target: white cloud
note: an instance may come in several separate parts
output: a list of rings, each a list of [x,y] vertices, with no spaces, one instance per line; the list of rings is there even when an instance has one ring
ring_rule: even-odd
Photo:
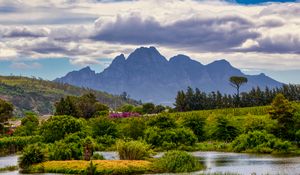
[[[144,45],[156,45],[164,54],[169,57],[179,53],[190,55],[194,58],[198,58],[202,62],[207,63],[218,58],[225,58],[231,61],[235,66],[246,69],[295,69],[300,63],[300,7],[300,3],[271,4],[244,6],[217,0],[213,1],[173,0],[146,0],[111,2],[97,2],[97,0],[24,0],[12,1],[0,0],[0,6],[7,9],[0,14],[0,59],[30,60],[53,57],[69,57],[71,63],[80,65],[91,64],[101,64],[101,58],[112,58],[121,53],[127,54],[135,48]],[[94,40],[89,38],[96,34],[102,36]]]

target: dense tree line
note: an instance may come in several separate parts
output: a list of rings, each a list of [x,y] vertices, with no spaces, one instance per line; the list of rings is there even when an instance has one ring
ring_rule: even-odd
[[[55,109],[56,107],[55,115],[69,115],[78,118],[90,118],[94,117],[103,113],[105,114],[109,112],[109,107],[105,105],[98,102],[95,95],[91,93],[89,93],[79,97],[73,96],[68,96],[64,98],[61,98],[59,102],[55,103]]]
[[[176,96],[175,109],[178,111],[188,111],[197,110],[216,109],[224,108],[243,107],[248,107],[259,106],[270,105],[275,96],[280,93],[284,95],[288,100],[293,101],[300,101],[300,87],[296,85],[284,85],[280,88],[269,89],[267,86],[264,90],[258,87],[254,88],[248,92],[244,92],[239,95],[239,98],[237,98],[237,95],[223,94],[218,91],[209,93],[201,92],[197,87],[195,90],[190,87],[188,87],[187,91],[179,91]]]

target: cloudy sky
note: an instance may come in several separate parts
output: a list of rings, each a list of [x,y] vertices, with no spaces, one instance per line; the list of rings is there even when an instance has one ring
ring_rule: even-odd
[[[220,59],[226,59],[236,67],[249,74],[265,73],[273,78],[286,83],[300,83],[300,3],[296,0],[277,0],[271,1],[259,0],[142,0],[11,0],[0,0],[0,74],[5,75],[11,74],[41,77],[45,79],[52,79],[59,77],[72,70],[81,68],[88,65],[99,72],[109,65],[113,58],[121,53],[127,55],[136,48],[142,46],[155,46],[162,54],[168,58],[178,54],[185,54],[204,64]]]

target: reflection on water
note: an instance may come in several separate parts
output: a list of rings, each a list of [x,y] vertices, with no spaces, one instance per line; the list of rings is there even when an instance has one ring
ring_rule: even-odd
[[[300,157],[276,156],[271,155],[251,154],[230,153],[210,152],[194,152],[193,155],[208,168],[202,173],[227,172],[249,175],[253,173],[260,174],[274,174],[300,175]],[[12,156],[0,157],[0,167],[11,166],[17,165],[18,156],[14,155],[10,155]],[[106,159],[118,159],[117,153],[113,152],[98,152],[103,154]],[[9,172],[1,173],[1,175],[19,175],[18,171]],[[162,155],[161,153],[154,157],[161,157]],[[190,174],[199,174],[200,172],[195,173]]]
[[[2,168],[8,166],[13,166],[17,165],[18,157],[17,155],[10,155],[8,156],[0,157],[0,168]]]
[[[204,173],[223,172],[229,172],[243,174],[250,174],[254,173],[259,174],[281,174],[300,175],[300,157],[281,157],[283,156],[278,157],[270,155],[245,154],[233,153],[206,152],[205,152],[196,152],[192,154],[197,157],[208,169]]]

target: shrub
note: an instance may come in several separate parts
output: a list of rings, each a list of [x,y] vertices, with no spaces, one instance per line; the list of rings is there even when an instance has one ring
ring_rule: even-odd
[[[44,136],[46,142],[52,142],[63,139],[67,134],[78,132],[82,130],[83,129],[83,125],[82,121],[73,117],[69,116],[52,116],[52,117],[42,124],[40,131],[41,135]]]
[[[92,127],[92,134],[94,138],[98,137],[99,136],[110,135],[114,138],[118,137],[117,136],[117,130],[116,125],[113,121],[113,120],[106,117],[97,117],[99,118],[94,118],[90,120],[90,123]]]
[[[176,127],[175,119],[170,116],[170,115],[165,114],[161,114],[156,116],[151,117],[151,118],[148,123],[149,126],[155,126],[161,129],[165,129],[174,128]]]
[[[91,157],[92,160],[105,160],[104,156],[102,154],[96,153],[92,155],[94,156]]]
[[[43,137],[39,136],[27,136],[21,137],[17,136],[19,137],[8,137],[0,138],[0,150],[1,152],[5,152],[16,153],[14,152],[20,151],[26,146],[30,144],[33,144],[38,142],[43,141]]]
[[[295,113],[295,109],[293,105],[281,94],[279,94],[281,93],[277,94],[272,103],[271,106],[269,113],[272,119],[274,119],[278,121],[278,124],[276,129],[276,133],[275,135],[281,138],[286,139],[292,140],[294,139],[293,134],[293,129],[295,122],[293,119],[294,113]]]
[[[163,130],[156,127],[149,127],[145,132],[145,138],[146,142],[154,146],[163,148],[164,149],[172,149],[177,148],[180,146],[192,146],[196,143],[197,139],[197,138],[191,130],[186,128],[174,128],[176,129]]]
[[[92,163],[94,162],[90,161],[89,165],[86,169],[86,173],[84,174],[89,175],[95,175],[96,173],[96,171],[97,167]]]
[[[179,173],[184,172],[191,172],[199,170],[203,168],[197,159],[188,153],[187,152],[179,151],[170,151],[166,153],[160,158],[154,162],[154,167],[163,172]]]
[[[226,142],[234,140],[234,139],[238,134],[238,129],[230,123],[228,119],[226,117],[222,116],[218,116],[216,122],[215,131],[214,129],[213,135],[214,139],[222,141],[226,141]]]
[[[184,118],[183,125],[186,127],[190,128],[194,133],[197,137],[199,141],[203,141],[204,139],[204,132],[205,120],[207,120],[203,117],[199,115],[192,114],[191,116],[188,116]]]
[[[36,144],[29,145],[23,149],[22,155],[19,159],[19,167],[23,169],[26,169],[33,164],[38,163],[44,162],[46,160],[46,156],[45,151],[46,153],[45,145],[44,145],[40,143],[36,143]]]
[[[110,135],[106,135],[102,136],[96,137],[96,139],[95,139],[97,144],[95,145],[95,149],[98,150],[105,150],[105,149],[110,147],[114,144],[116,143],[116,139],[114,138]]]
[[[242,134],[235,139],[232,143],[232,147],[234,151],[240,152],[243,151],[265,153],[270,153],[274,151],[283,152],[287,152],[291,147],[291,143],[287,141],[283,141],[277,138],[273,135],[268,133],[265,131],[252,131],[254,132],[249,132],[246,134]]]
[[[143,142],[139,141],[128,141],[118,140],[116,144],[117,151],[121,160],[144,160],[150,156],[150,146]]]
[[[245,119],[244,118],[243,127],[243,132],[246,133],[250,132],[257,130],[266,130],[267,132],[271,132],[274,128],[276,125],[276,121],[272,120],[269,116],[270,115],[247,115]]]
[[[56,141],[54,144],[51,144],[48,146],[49,150],[49,160],[74,160],[72,159],[78,160],[82,159],[83,153],[82,155],[83,148],[82,144],[79,142],[69,142],[69,139],[65,140]]]
[[[136,140],[143,137],[144,133],[144,131],[146,127],[145,120],[144,122],[143,118],[127,118],[120,126],[121,133],[123,137],[127,137]]]
[[[25,117],[21,120],[21,126],[17,127],[17,128],[14,133],[14,135],[22,136],[26,136],[35,135],[39,125],[39,121],[37,115],[33,113],[27,112]]]

